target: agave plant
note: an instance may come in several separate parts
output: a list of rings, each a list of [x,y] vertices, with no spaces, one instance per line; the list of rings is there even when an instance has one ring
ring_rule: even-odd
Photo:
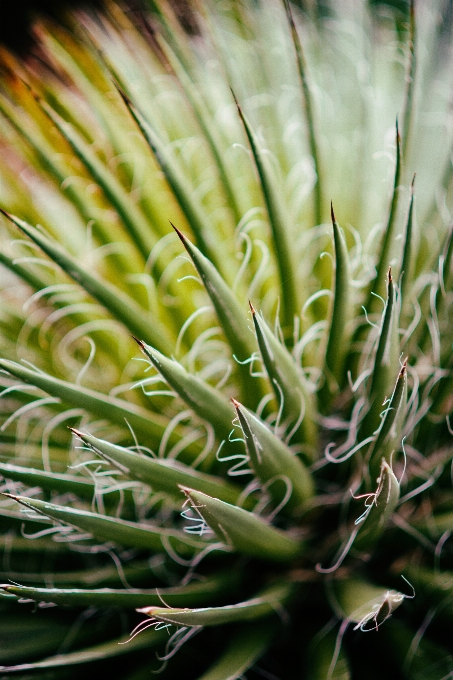
[[[36,23],[37,48],[26,60],[1,52],[1,346],[2,420],[0,446],[1,522],[0,668],[2,676],[76,677],[81,670],[139,680],[160,669],[165,677],[222,680],[244,677],[332,679],[390,677],[433,680],[449,677],[453,668],[451,635],[453,580],[451,446],[452,279],[450,73],[449,3],[434,2],[395,6],[344,1],[306,12],[279,0],[260,2],[204,3],[179,20],[164,1],[138,16],[110,3],[101,14],[71,13],[65,25]]]

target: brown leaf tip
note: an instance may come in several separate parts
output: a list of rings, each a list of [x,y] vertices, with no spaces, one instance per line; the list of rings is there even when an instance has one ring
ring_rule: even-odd
[[[408,358],[407,356],[404,360],[402,365],[401,368],[399,376],[400,378],[404,376],[407,370],[407,366]]]
[[[174,230],[180,239],[183,244],[186,245],[186,242],[187,240],[183,233],[170,221],[169,221],[171,226]]]
[[[75,435],[80,438],[83,438],[83,433],[77,430],[77,429],[70,426],[68,426],[68,429]]]
[[[0,206],[0,213],[4,215],[7,219],[12,220],[12,214],[8,212],[2,208]]]
[[[135,336],[131,334],[131,337],[135,340],[142,350],[144,350],[145,346],[145,343],[141,340],[139,339]]]
[[[333,224],[334,222],[335,224],[336,220],[333,207],[333,203],[331,200],[331,218]]]

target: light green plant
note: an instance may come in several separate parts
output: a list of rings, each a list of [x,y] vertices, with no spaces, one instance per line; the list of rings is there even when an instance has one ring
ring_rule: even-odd
[[[261,677],[327,679],[388,677],[433,680],[449,676],[453,667],[451,639],[453,560],[449,538],[453,527],[451,456],[452,279],[450,73],[450,34],[442,2],[391,5],[346,1],[304,13],[282,1],[202,2],[191,14],[191,31],[184,30],[166,3],[152,3],[149,15],[136,16],[111,3],[102,14],[73,13],[65,26],[36,24],[39,49],[26,60],[1,53],[1,357],[0,522],[1,529],[0,676],[76,677],[80,672],[140,680],[162,666],[163,677],[208,680]]]

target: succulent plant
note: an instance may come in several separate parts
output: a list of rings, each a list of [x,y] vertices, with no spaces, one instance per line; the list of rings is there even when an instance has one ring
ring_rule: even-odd
[[[448,628],[453,618],[453,557],[449,540],[453,525],[451,454],[452,281],[450,73],[450,3],[385,4],[345,1],[303,11],[280,0],[201,3],[180,22],[167,3],[153,2],[148,13],[136,14],[112,3],[101,13],[73,12],[64,25],[36,23],[37,48],[26,60],[1,51],[1,349],[0,522],[1,528],[0,677],[74,677],[82,672],[139,680],[160,669],[164,677],[209,680],[264,677],[281,679],[400,678],[435,680],[452,676],[453,650]]]

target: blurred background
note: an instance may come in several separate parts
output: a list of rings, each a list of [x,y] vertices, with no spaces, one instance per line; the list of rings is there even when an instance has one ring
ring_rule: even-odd
[[[32,27],[34,18],[38,15],[47,15],[63,23],[66,9],[81,7],[86,8],[93,7],[98,8],[106,4],[106,0],[23,0],[19,2],[11,2],[11,0],[0,0],[0,43],[12,49],[16,52],[25,55],[33,48],[34,40]],[[397,24],[405,21],[409,10],[410,0],[369,0],[376,13],[388,18],[390,12]],[[196,31],[196,21],[193,15],[192,8],[196,6],[198,0],[168,0],[176,10],[182,25],[190,32]],[[329,15],[333,0],[293,0],[293,3],[313,17]],[[132,14],[138,13],[146,8],[152,8],[152,0],[128,0],[120,4],[126,5]],[[450,30],[452,22],[452,14],[453,0],[445,0],[444,24],[446,30]],[[346,1],[350,0],[335,0],[336,3]]]

